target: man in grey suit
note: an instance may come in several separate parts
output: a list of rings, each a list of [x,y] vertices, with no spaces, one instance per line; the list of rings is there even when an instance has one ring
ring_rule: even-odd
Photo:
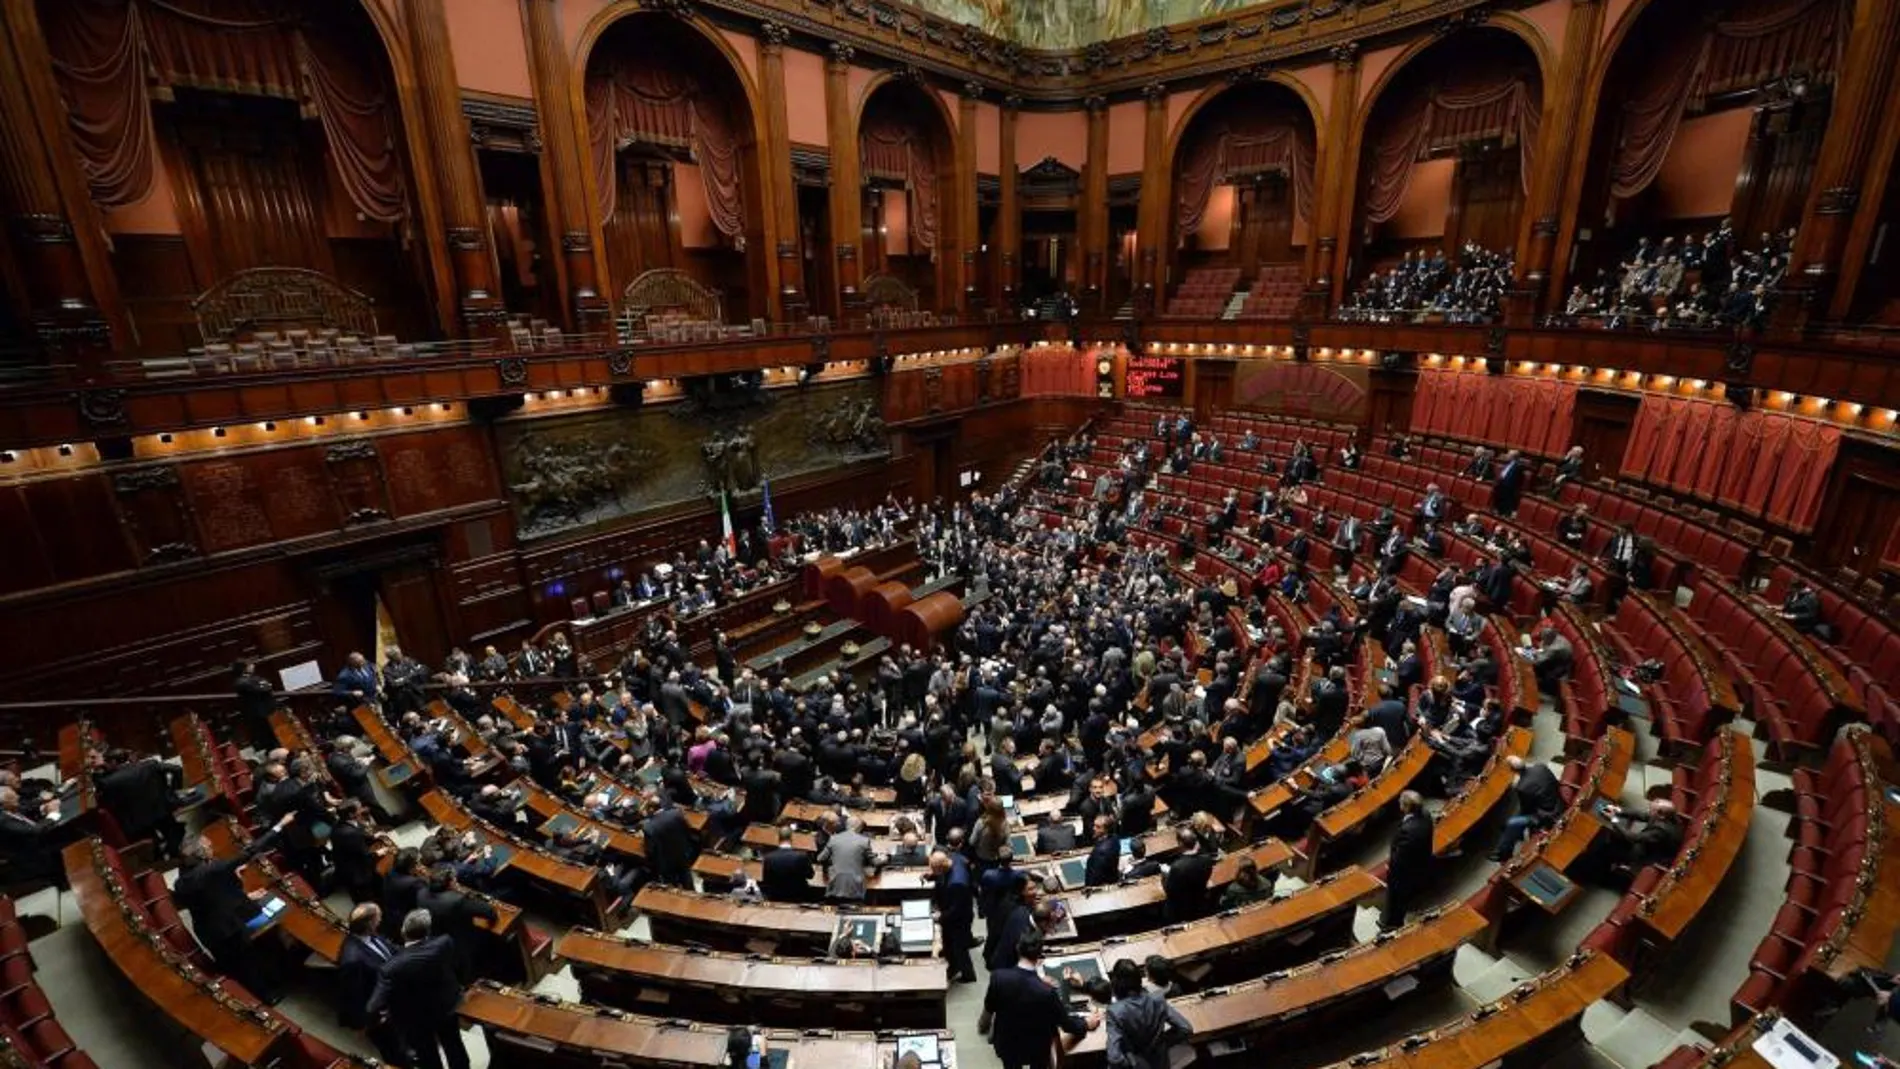
[[[675,728],[679,727],[690,719],[690,704],[688,695],[682,683],[679,672],[671,671],[659,691],[656,702],[658,709]]]
[[[827,877],[826,893],[828,898],[837,901],[862,902],[866,896],[866,879],[876,869],[871,840],[862,833],[860,820],[851,817],[844,830],[831,836],[817,857],[817,862],[825,870]]]
[[[1547,628],[1541,633],[1538,647],[1530,659],[1535,676],[1542,690],[1548,693],[1555,693],[1559,683],[1570,676],[1575,658],[1574,649],[1568,639],[1554,628]]]

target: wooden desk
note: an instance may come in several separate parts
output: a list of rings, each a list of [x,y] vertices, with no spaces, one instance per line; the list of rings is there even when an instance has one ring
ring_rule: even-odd
[[[934,886],[924,865],[886,868],[866,875],[866,899],[875,904],[891,905],[906,899],[926,896]],[[741,876],[757,881],[762,878],[762,863],[758,860],[721,852],[705,851],[694,860],[693,872],[705,881],[729,886]],[[816,897],[828,884],[822,870],[817,870],[809,883]]]
[[[397,792],[429,789],[433,782],[431,771],[422,763],[377,710],[367,705],[354,707],[352,714],[366,740],[370,742],[387,766],[376,770],[376,775],[383,786]]]
[[[1481,932],[1488,926],[1484,916],[1466,906],[1459,906],[1425,915],[1382,940],[1362,944],[1321,958],[1314,963],[1229,988],[1215,988],[1171,1001],[1194,1027],[1196,1044],[1247,1036],[1256,1040],[1298,1021],[1309,1021],[1319,1013],[1376,992],[1400,975],[1447,974],[1456,948]],[[1064,1066],[1098,1066],[1105,1059],[1106,1029],[1098,1029],[1079,1039],[1064,1036],[1061,1060]]]
[[[586,921],[597,927],[606,927],[608,908],[596,868],[562,859],[475,816],[444,792],[432,790],[421,797],[422,807],[433,822],[460,831],[473,830],[488,843],[506,846],[512,853],[496,871],[512,870],[520,872],[555,899],[577,907]]]
[[[86,926],[111,962],[145,998],[185,1030],[247,1065],[265,1064],[291,1042],[289,1022],[254,998],[185,962],[142,922],[140,912],[126,903],[137,893],[120,885],[106,846],[95,838],[69,844],[62,853],[66,872]]]
[[[315,893],[301,876],[280,870],[269,857],[261,855],[254,858],[239,871],[245,890],[253,894],[266,893],[282,900],[285,905],[275,922],[277,928],[326,961],[334,964],[338,961],[348,933],[346,924]],[[203,834],[211,843],[214,858],[224,859],[236,856],[251,842],[252,836],[231,816],[206,825]]]
[[[716,1022],[800,1027],[819,1021],[846,1027],[939,1029],[945,1026],[945,1001],[949,984],[947,964],[940,959],[908,959],[897,962],[772,958],[640,942],[577,928],[558,939],[554,953],[572,964],[585,1001],[638,1012],[645,1011]]]
[[[1456,847],[1511,791],[1515,784],[1515,775],[1505,761],[1509,756],[1527,758],[1531,749],[1532,731],[1513,725],[1499,741],[1481,772],[1466,783],[1442,808],[1435,819],[1433,840],[1434,854],[1443,855]]]
[[[1107,886],[1059,892],[1049,897],[1063,902],[1077,924],[1077,938],[1100,938],[1152,927],[1159,917],[1165,899],[1161,875],[1140,880]],[[1260,870],[1276,869],[1286,865],[1298,856],[1292,848],[1279,840],[1270,838],[1244,850],[1226,854],[1217,861],[1209,882],[1209,896],[1216,899],[1224,887],[1234,879],[1241,857],[1252,857]]]
[[[1396,805],[1399,794],[1408,788],[1429,762],[1433,754],[1420,732],[1415,732],[1406,744],[1373,779],[1351,796],[1329,808],[1314,821],[1303,847],[1305,858],[1303,875],[1310,880],[1317,876],[1323,852],[1334,843],[1362,831],[1389,806]]]
[[[775,948],[770,952],[788,952],[822,956],[828,953],[840,915],[893,912],[873,905],[847,909],[815,904],[745,903],[723,896],[708,895],[657,884],[647,884],[634,899],[634,908],[647,914],[655,940],[677,944],[698,943],[719,949],[742,952],[764,952],[762,948]]]
[[[1516,1060],[1524,1064],[1543,1064],[1546,1059],[1535,1056],[1554,1048],[1555,1043],[1572,1037],[1572,1027],[1591,1003],[1608,995],[1627,979],[1628,971],[1611,956],[1583,951],[1578,960],[1525,982],[1510,994],[1448,1024],[1384,1048],[1367,1061],[1359,1058],[1337,1064],[1330,1069],[1479,1069]]]
[[[728,1027],[629,1015],[619,1011],[539,998],[484,981],[468,990],[458,1011],[462,1019],[482,1028],[495,1063],[523,1069],[584,1066],[674,1069],[684,1066],[725,1066]],[[767,1049],[787,1051],[793,1069],[891,1069],[895,1038],[867,1032],[834,1032],[816,1026],[804,1032],[770,1031],[766,1034]],[[953,1039],[946,1031],[937,1036],[954,1059]]]
[[[1267,969],[1292,964],[1294,957],[1309,961],[1318,950],[1349,941],[1357,904],[1382,894],[1385,886],[1373,873],[1351,865],[1291,893],[1184,924],[1172,925],[1140,935],[1088,945],[1064,945],[1062,955],[1095,954],[1105,969],[1124,958],[1143,965],[1150,956],[1163,956],[1196,985],[1207,986],[1257,976]]]

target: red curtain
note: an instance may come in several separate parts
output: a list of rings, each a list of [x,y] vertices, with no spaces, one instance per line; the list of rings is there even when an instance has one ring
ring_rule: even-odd
[[[1261,121],[1242,125],[1228,123],[1200,132],[1185,156],[1175,178],[1175,233],[1178,244],[1196,231],[1216,186],[1239,176],[1275,171],[1289,175],[1296,211],[1301,218],[1309,218],[1313,191],[1315,150],[1305,130],[1291,117],[1271,114]]]
[[[1420,373],[1412,410],[1412,430],[1417,433],[1488,443],[1542,455],[1557,455],[1569,447],[1577,395],[1576,385],[1557,381],[1493,376],[1485,373],[1426,369]]]
[[[910,228],[913,239],[923,248],[936,249],[938,229],[937,163],[933,144],[924,133],[899,116],[880,115],[867,120],[859,136],[863,174],[902,181],[910,193]]]
[[[40,5],[54,69],[68,115],[73,142],[93,200],[107,209],[139,203],[152,192],[156,146],[151,102],[170,99],[175,87],[297,99],[305,115],[321,121],[336,170],[353,202],[369,218],[391,223],[407,216],[407,194],[400,160],[396,111],[380,74],[360,58],[361,40],[335,38],[290,0],[64,0]]]
[[[603,224],[613,216],[617,192],[615,160],[618,152],[634,142],[687,150],[699,168],[712,221],[721,235],[742,240],[745,220],[741,143],[722,99],[689,73],[660,64],[627,60],[590,73],[586,86],[586,106],[597,193],[597,209]]]
[[[1621,474],[1765,519],[1780,526],[1803,531],[1812,530],[1842,435],[1839,427],[1777,413],[1742,411],[1720,402],[1668,397],[1643,397],[1621,468]]]
[[[1530,74],[1507,72],[1479,81],[1448,81],[1425,92],[1413,107],[1387,121],[1373,151],[1366,195],[1366,219],[1375,224],[1394,218],[1403,202],[1413,165],[1424,156],[1476,141],[1498,139],[1507,147],[1516,144],[1520,154],[1520,180],[1528,189],[1541,116],[1541,95]]]
[[[1624,100],[1611,168],[1611,191],[1615,197],[1628,199],[1642,192],[1658,175],[1685,113],[1699,111],[1709,97],[1754,87],[1797,74],[1827,85],[1838,68],[1845,39],[1842,29],[1851,24],[1851,0],[1744,0],[1733,6],[1728,18],[1697,29],[1691,39],[1663,52],[1663,61],[1651,64],[1641,85]]]

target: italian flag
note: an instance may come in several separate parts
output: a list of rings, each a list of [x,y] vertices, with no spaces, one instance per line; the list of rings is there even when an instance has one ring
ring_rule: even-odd
[[[722,491],[721,501],[722,538],[729,555],[736,556],[736,541],[726,492]]]

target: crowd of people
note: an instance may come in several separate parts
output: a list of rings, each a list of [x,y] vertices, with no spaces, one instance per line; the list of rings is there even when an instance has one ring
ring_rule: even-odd
[[[1169,924],[1272,897],[1278,875],[1249,861],[1217,888],[1214,863],[1238,842],[1249,790],[1304,769],[1291,800],[1256,831],[1291,839],[1366,784],[1416,736],[1432,751],[1427,769],[1401,797],[1380,928],[1398,928],[1430,885],[1434,860],[1429,796],[1449,796],[1484,769],[1508,725],[1486,613],[1507,606],[1532,565],[1524,538],[1469,516],[1454,528],[1492,548],[1474,572],[1439,560],[1453,516],[1436,485],[1403,515],[1391,508],[1369,523],[1304,507],[1304,488],[1324,478],[1320,453],[1302,443],[1285,458],[1263,458],[1260,490],[1196,514],[1156,491],[1157,473],[1220,458],[1185,412],[1113,454],[1108,482],[1074,477],[1103,447],[1087,432],[1048,447],[1033,483],[954,503],[898,504],[793,520],[804,544],[839,550],[909,535],[931,575],[961,575],[972,609],[936,649],[893,648],[863,680],[835,672],[798,691],[781,672],[741,666],[721,640],[702,665],[663,613],[618,664],[588,664],[561,638],[511,659],[455,655],[435,673],[393,649],[381,670],[355,657],[332,688],[344,705],[376,704],[432,782],[489,825],[533,841],[521,787],[532,782],[591,820],[641,832],[643,857],[624,856],[579,827],[546,838],[550,853],[597,869],[617,908],[650,882],[776,901],[862,902],[874,873],[891,865],[927,868],[952,981],[976,982],[979,951],[987,968],[992,1042],[1008,1065],[1043,1065],[1054,1033],[1108,1027],[1111,1045],[1158,1066],[1187,1027],[1162,996],[1192,989],[1162,961],[1116,968],[1101,983],[1040,975],[1043,944],[1064,922],[1049,886],[1025,873],[1011,845],[1010,800],[1061,793],[1063,819],[1035,829],[1035,852],[1084,851],[1087,885],[1158,878]],[[224,859],[149,815],[170,813],[163,763],[102,753],[101,802],[183,859],[176,897],[220,970],[271,996],[282,979],[240,939],[257,906],[235,881],[244,858],[272,849],[314,884],[344,891],[355,904],[338,992],[338,1016],[402,1064],[468,1064],[452,1025],[456,986],[488,970],[481,920],[500,902],[528,902],[528,887],[482,838],[441,828],[379,873],[375,848],[388,820],[369,781],[373,750],[334,722],[309,753],[257,739],[257,838]],[[760,875],[717,888],[695,878],[692,864],[703,849],[739,850],[746,826],[772,826],[792,799],[829,807],[812,853],[785,832],[760,857]],[[1593,856],[1606,877],[1674,856],[1682,819],[1661,802],[1644,812],[1605,814],[1618,832]],[[1512,758],[1518,806],[1492,851],[1501,860],[1562,810],[1550,767]],[[531,723],[519,725],[474,696],[477,679],[564,689],[569,701],[537,703]],[[1523,458],[1474,453],[1471,474],[1494,482],[1494,510],[1508,516],[1527,483]],[[1551,620],[1537,622],[1529,656],[1540,685],[1555,690],[1575,654]],[[856,813],[875,790],[920,815],[897,824],[891,848],[874,845]],[[1245,541],[1262,552],[1252,584],[1217,581],[1192,566],[1203,551],[1239,561]],[[1339,590],[1309,627],[1290,629],[1273,601],[1303,601],[1318,582]],[[1439,563],[1422,600],[1404,596],[1396,579],[1413,552]],[[268,714],[270,691],[243,665],[239,701]],[[1603,561],[1633,576],[1638,543],[1613,539]],[[1426,665],[1424,629],[1443,628],[1452,660]],[[1317,577],[1306,569],[1311,545],[1332,545],[1338,571]],[[1389,668],[1375,694],[1354,693],[1368,660]],[[0,814],[20,820],[19,784],[0,783]],[[874,956],[888,949],[845,940],[831,950],[839,957]],[[1335,736],[1349,740],[1344,760],[1316,757]],[[1179,520],[1178,539],[1130,539]],[[1265,739],[1264,772],[1249,769],[1248,751]],[[459,715],[428,707],[432,686]],[[1239,440],[1232,456],[1254,455],[1259,441]]]
[[[1501,314],[1502,298],[1514,280],[1514,253],[1489,250],[1469,240],[1460,247],[1455,260],[1449,259],[1442,248],[1407,251],[1399,263],[1383,271],[1374,271],[1343,301],[1335,317],[1348,322],[1396,323],[1420,321],[1432,316],[1449,323],[1473,324],[1495,322]]]
[[[1566,299],[1564,314],[1573,319],[1596,318],[1609,328],[1688,329],[1719,327],[1760,328],[1771,310],[1774,294],[1789,266],[1796,230],[1760,234],[1756,248],[1741,249],[1729,219],[1724,218],[1716,229],[1678,241],[1669,236],[1656,243],[1644,236],[1614,270],[1603,268],[1589,285],[1575,285]]]

